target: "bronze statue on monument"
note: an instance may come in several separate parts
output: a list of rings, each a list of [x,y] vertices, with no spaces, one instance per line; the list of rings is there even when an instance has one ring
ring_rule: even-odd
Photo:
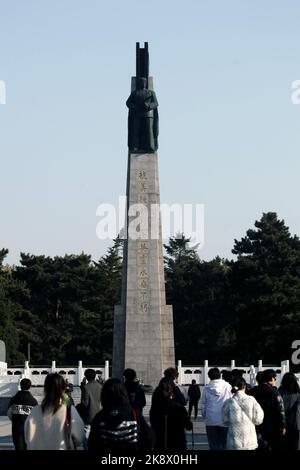
[[[158,112],[157,110],[158,104],[155,92],[146,88],[147,79],[144,77],[137,78],[136,89],[132,92],[127,101],[126,104],[129,109],[128,124],[128,146],[131,153],[151,153],[157,150],[158,146],[157,138],[158,136]]]
[[[154,153],[158,148],[158,104],[155,92],[148,87],[149,69],[149,63],[148,44],[145,42],[145,48],[141,49],[137,42],[137,52],[136,56],[137,66],[136,65],[137,73],[135,81],[135,86],[126,102],[127,107],[129,108],[128,121],[128,145],[130,153]]]

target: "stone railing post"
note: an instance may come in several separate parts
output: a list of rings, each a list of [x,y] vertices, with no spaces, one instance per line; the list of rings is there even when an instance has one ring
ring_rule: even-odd
[[[179,359],[177,364],[178,378],[178,383],[180,386],[183,382],[183,374],[182,361],[180,360]]]
[[[235,367],[235,360],[233,360],[235,359],[231,360],[230,370],[231,368],[231,370],[235,369],[236,365]]]
[[[24,372],[24,378],[29,378],[30,380],[30,374],[31,376],[29,365],[29,361],[25,361]]]
[[[263,369],[263,365],[262,360],[258,360],[258,371],[262,371]]]
[[[104,374],[104,380],[106,381],[109,377],[109,361],[107,360],[105,361]]]
[[[77,385],[79,386],[80,385],[82,381],[84,376],[82,364],[82,361],[78,361],[77,377],[78,383]]]
[[[250,380],[250,384],[253,388],[256,384],[256,378],[255,367],[256,366],[252,365],[250,367],[250,374],[249,372]]]
[[[51,372],[54,373],[56,372],[56,361],[52,361],[51,368]]]
[[[0,375],[7,375],[7,363],[5,362],[0,361]]]
[[[284,366],[285,373],[289,372],[289,360],[285,360],[281,362],[281,365],[285,365]]]
[[[208,374],[209,367],[208,364],[208,360],[205,360],[204,362],[203,373],[204,385],[207,385],[209,381]]]

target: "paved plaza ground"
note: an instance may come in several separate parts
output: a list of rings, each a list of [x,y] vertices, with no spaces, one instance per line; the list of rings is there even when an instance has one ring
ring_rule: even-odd
[[[192,419],[194,427],[194,448],[192,442],[192,432],[188,431],[187,434],[188,450],[194,449],[195,450],[208,450],[208,446],[205,429],[205,426],[202,418],[198,417],[196,421]],[[11,433],[11,423],[7,416],[0,416],[0,450],[14,450]],[[31,388],[33,394],[40,403],[43,395],[43,390],[41,387]],[[144,410],[144,415],[147,420],[149,419],[149,413],[151,401],[151,394],[146,394],[147,404]],[[80,389],[76,386],[73,393],[73,398],[76,405],[80,399]]]

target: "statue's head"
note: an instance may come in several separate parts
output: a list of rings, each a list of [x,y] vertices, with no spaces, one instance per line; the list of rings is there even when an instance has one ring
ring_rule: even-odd
[[[138,89],[145,89],[147,85],[147,79],[143,77],[139,77],[137,78],[136,87]]]

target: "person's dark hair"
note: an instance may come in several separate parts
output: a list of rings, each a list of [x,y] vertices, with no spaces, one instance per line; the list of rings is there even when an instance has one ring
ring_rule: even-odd
[[[171,367],[169,368],[164,371],[164,377],[170,379],[174,380],[175,379],[178,377],[178,371],[174,368]]]
[[[256,375],[256,381],[258,385],[262,384],[264,379],[263,375],[263,371],[259,371]]]
[[[135,370],[128,368],[126,370],[125,368],[123,375],[127,381],[132,382],[136,379],[136,374]]]
[[[210,380],[214,380],[219,379],[221,378],[221,374],[219,369],[217,368],[211,368],[208,372],[208,376]]]
[[[294,373],[290,372],[288,372],[284,374],[284,375],[281,382],[281,389],[288,394],[295,394],[300,393],[300,388],[296,377]]]
[[[223,380],[224,380],[229,383],[231,384],[232,380],[232,376],[231,371],[226,370],[222,370],[222,376]]]
[[[192,379],[192,384],[195,385],[196,384],[196,380],[194,379]]]
[[[20,387],[22,391],[27,391],[29,390],[31,386],[31,382],[30,379],[24,378],[20,381]]]
[[[267,369],[263,371],[262,379],[262,383],[266,383],[270,382],[274,377],[276,380],[276,371],[273,369]]]
[[[53,413],[54,415],[61,405],[61,401],[65,390],[65,383],[64,379],[60,374],[56,373],[52,373],[47,375],[45,380],[44,387],[44,394],[45,396],[42,402],[42,412],[44,413],[47,408],[53,408]]]
[[[246,383],[245,379],[242,377],[237,376],[233,378],[232,383],[232,388],[231,392],[233,393],[237,393],[237,391],[245,389],[247,384]]]
[[[102,407],[108,409],[112,409],[120,406],[129,404],[129,400],[126,388],[122,381],[116,378],[110,378],[104,382],[101,394],[101,401]]]
[[[233,378],[238,377],[243,377],[243,370],[239,369],[233,369],[231,372]]]
[[[86,369],[84,373],[84,375],[88,381],[96,380],[95,379],[96,375],[96,371],[93,369]]]

